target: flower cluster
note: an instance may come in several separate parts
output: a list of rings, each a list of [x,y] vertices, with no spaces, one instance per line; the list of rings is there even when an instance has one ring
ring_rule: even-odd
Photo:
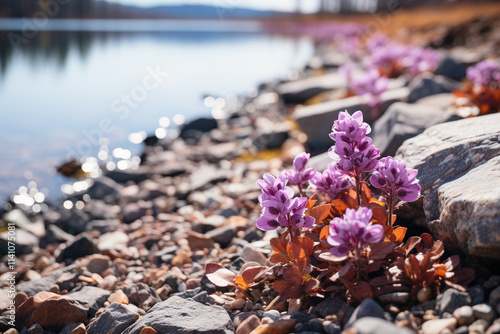
[[[372,131],[368,124],[363,122],[363,115],[361,111],[357,111],[351,116],[347,111],[339,113],[339,119],[335,121],[332,128],[333,132],[329,136],[336,141],[335,145],[329,149],[329,155],[336,163],[338,169],[348,172],[352,171],[356,174],[363,172],[372,172],[375,168],[377,164],[377,160],[380,155],[380,150],[376,149],[371,143],[371,139],[365,136]]]
[[[381,241],[383,238],[383,228],[380,224],[371,224],[372,212],[370,209],[361,206],[358,210],[348,209],[347,210],[342,218],[335,217],[330,224],[330,234],[326,241],[333,247],[330,249],[330,253],[335,256],[341,257],[346,256],[352,251],[355,251],[358,255],[368,244]]]
[[[467,78],[477,85],[489,85],[495,82],[500,85],[500,65],[495,61],[491,59],[487,59],[467,69]]]
[[[322,172],[324,173],[317,172],[310,182],[316,190],[318,192],[323,192],[327,194],[332,200],[340,193],[348,189],[354,188],[355,184],[354,179],[349,175],[343,171],[337,169],[336,165],[331,164]]]
[[[307,202],[307,197],[293,198],[294,192],[292,189],[286,186],[287,180],[284,173],[277,177],[267,173],[263,175],[263,180],[258,180],[258,184],[264,193],[258,197],[262,207],[261,217],[256,222],[257,227],[266,231],[275,229],[279,227],[311,227],[315,222],[314,218],[308,216],[304,216]]]
[[[310,180],[314,177],[316,173],[315,169],[311,168],[305,169],[306,165],[311,155],[304,152],[297,155],[293,161],[293,165],[294,169],[289,171],[286,171],[285,174],[289,182],[293,185],[302,185]]]
[[[421,186],[419,184],[416,178],[418,171],[414,169],[406,169],[406,165],[404,161],[399,159],[395,159],[391,157],[385,157],[380,160],[370,179],[371,184],[376,188],[381,190],[390,198],[396,197],[403,201],[411,202],[416,200],[420,195]]]
[[[356,94],[360,96],[367,95],[370,97],[369,104],[372,107],[374,107],[382,102],[381,95],[384,92],[388,90],[388,85],[389,81],[387,77],[381,76],[379,70],[373,69],[357,77],[352,80],[351,88]]]
[[[435,50],[431,49],[417,48],[413,48],[402,61],[403,67],[407,69],[412,76],[415,76],[421,73],[434,71],[438,66],[440,62],[440,56]]]

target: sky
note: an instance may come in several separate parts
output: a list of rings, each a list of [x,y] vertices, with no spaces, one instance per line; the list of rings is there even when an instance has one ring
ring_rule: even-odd
[[[203,4],[226,8],[237,7],[251,8],[265,10],[292,11],[296,11],[297,0],[185,0],[181,1],[175,0],[107,0],[110,2],[115,2],[146,7],[158,5],[198,4]],[[306,1],[301,1],[301,10],[304,12],[313,12],[318,9],[319,0],[308,0]]]

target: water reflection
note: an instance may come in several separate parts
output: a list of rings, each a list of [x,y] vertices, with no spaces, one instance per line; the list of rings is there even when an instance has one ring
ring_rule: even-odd
[[[41,31],[25,45],[15,49],[8,40],[8,32],[0,30],[0,111],[3,117],[0,128],[0,201],[18,190],[19,200],[33,202],[19,191],[19,186],[27,186],[28,182],[35,181],[45,197],[55,199],[61,194],[61,185],[68,183],[66,178],[54,173],[54,167],[72,156],[90,173],[96,173],[95,164],[108,169],[138,166],[142,144],[148,135],[155,134],[159,137],[167,137],[175,134],[177,125],[196,117],[211,115],[220,117],[225,109],[220,105],[232,103],[231,98],[221,99],[220,96],[232,96],[242,93],[264,81],[279,78],[291,68],[304,63],[312,54],[312,46],[309,40],[246,32],[196,31],[177,32],[167,31],[151,33],[142,32],[126,33],[121,32]],[[161,69],[170,73],[168,79],[139,103],[122,119],[121,114],[113,112],[112,103],[142,83],[148,67]],[[112,131],[105,134],[106,144],[94,137],[103,119],[109,119],[114,127]],[[78,148],[89,141],[84,154],[80,154]],[[203,100],[208,96],[212,97],[214,104]],[[69,185],[63,192],[71,192]],[[79,189],[84,185],[79,183],[75,187]],[[30,171],[32,175],[25,175],[25,171]]]

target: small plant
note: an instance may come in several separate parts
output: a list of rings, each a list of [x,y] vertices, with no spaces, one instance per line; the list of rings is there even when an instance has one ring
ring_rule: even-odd
[[[467,69],[467,78],[470,82],[464,85],[463,90],[454,92],[456,98],[455,103],[455,107],[457,114],[463,117],[472,117],[500,111],[500,66],[495,60],[487,59]]]
[[[428,234],[409,238],[404,243],[406,228],[394,225],[396,218],[394,212],[401,203],[415,201],[420,197],[420,190],[416,170],[408,169],[403,161],[388,157],[379,159],[379,150],[374,147],[367,135],[372,129],[364,122],[362,113],[358,111],[351,115],[347,112],[341,112],[333,125],[330,137],[336,142],[328,152],[333,162],[321,173],[311,168],[306,168],[309,158],[309,154],[301,153],[294,159],[293,170],[282,172],[278,177],[266,173],[258,183],[263,193],[259,198],[262,207],[261,216],[256,223],[257,227],[265,231],[280,229],[281,237],[269,240],[274,253],[268,260],[275,265],[271,267],[260,266],[249,268],[237,275],[217,264],[208,264],[206,268],[207,277],[217,286],[234,286],[243,298],[252,299],[249,291],[264,284],[272,287],[277,295],[276,300],[288,301],[295,306],[299,300],[306,306],[309,298],[335,296],[345,298],[348,302],[357,303],[368,297],[374,298],[389,293],[401,291],[409,292],[412,300],[425,300],[439,293],[442,286],[446,285],[461,289],[473,279],[474,273],[469,269],[459,269],[459,259],[455,256],[440,262],[444,249],[442,241],[436,241]],[[297,185],[299,197],[288,184]],[[305,194],[313,191],[314,195],[308,198]]]

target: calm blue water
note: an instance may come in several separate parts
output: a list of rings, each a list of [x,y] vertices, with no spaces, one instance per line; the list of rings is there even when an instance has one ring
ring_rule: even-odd
[[[0,201],[31,181],[30,187],[42,190],[50,198],[55,199],[61,196],[60,186],[69,180],[53,173],[53,168],[70,156],[81,158],[86,156],[101,157],[100,163],[106,163],[115,152],[114,162],[121,159],[132,161],[130,157],[140,153],[143,144],[135,144],[128,139],[130,134],[143,132],[151,134],[162,125],[182,120],[178,113],[188,120],[211,113],[203,101],[204,93],[217,97],[244,93],[262,82],[282,77],[292,68],[302,66],[312,53],[312,43],[305,39],[294,39],[261,33],[255,24],[238,25],[230,22],[211,23],[213,26],[164,24],[158,29],[140,29],[122,21],[114,30],[112,24],[106,23],[106,32],[86,31],[66,31],[59,25],[56,31],[41,31],[17,47],[12,47],[12,32],[22,37],[22,32],[7,29],[22,29],[19,23],[0,23],[0,62],[0,167]],[[100,134],[107,138],[99,141]]]

